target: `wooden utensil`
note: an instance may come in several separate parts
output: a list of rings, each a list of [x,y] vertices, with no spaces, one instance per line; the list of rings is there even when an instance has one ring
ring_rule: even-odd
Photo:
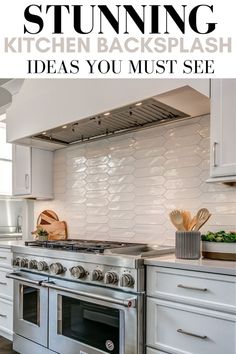
[[[174,210],[169,214],[171,221],[178,231],[186,231],[186,230],[183,223],[184,221],[183,215],[182,214],[180,210]]]
[[[189,227],[189,231],[192,231],[194,228],[196,224],[197,220],[197,216],[195,215],[190,222]]]
[[[192,227],[191,230],[198,231],[207,221],[210,217],[211,215],[207,208],[202,208],[197,212],[196,217],[194,217],[196,221]]]
[[[185,210],[181,211],[183,218],[183,223],[184,227],[188,232],[189,228],[191,221],[191,213],[189,211]]]

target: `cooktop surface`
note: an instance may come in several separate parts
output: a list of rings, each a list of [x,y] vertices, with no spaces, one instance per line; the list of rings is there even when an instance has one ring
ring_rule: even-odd
[[[47,241],[41,241],[37,240],[33,241],[26,241],[25,244],[26,246],[44,248],[50,249],[54,249],[66,251],[70,251],[88,253],[98,253],[102,254],[107,250],[119,249],[123,249],[129,247],[137,247],[142,246],[142,244],[134,243],[128,243],[103,241],[85,240],[79,240],[67,239],[69,240]]]

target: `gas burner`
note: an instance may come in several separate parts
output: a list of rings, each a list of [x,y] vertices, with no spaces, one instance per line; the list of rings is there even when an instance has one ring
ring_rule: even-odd
[[[70,239],[72,240],[46,241],[38,241],[40,240],[32,241],[26,241],[25,244],[26,246],[43,248],[60,250],[67,251],[96,254],[102,254],[106,251],[114,249],[120,249],[126,247],[134,246],[138,246],[140,244],[130,243],[113,242],[105,241],[80,240],[76,240]]]

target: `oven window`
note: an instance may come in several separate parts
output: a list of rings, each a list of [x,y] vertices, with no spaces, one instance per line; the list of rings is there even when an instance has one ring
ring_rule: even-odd
[[[119,354],[119,333],[120,321],[119,310],[114,309],[78,300],[65,296],[61,296],[62,316],[59,320],[59,332],[63,335],[108,353]]]
[[[40,311],[39,304],[39,290],[35,288],[24,285],[23,284],[21,288],[23,300],[23,319],[28,322],[38,325],[40,325],[39,316]]]

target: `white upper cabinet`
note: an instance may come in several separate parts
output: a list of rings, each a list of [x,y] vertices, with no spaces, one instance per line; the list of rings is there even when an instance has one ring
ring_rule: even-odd
[[[197,92],[209,98],[209,80],[166,79],[138,80],[129,79],[119,80],[115,79],[107,80],[85,80],[87,79],[71,80],[64,79],[56,80],[39,80],[25,80],[19,93],[13,97],[12,105],[7,111],[7,134],[8,142],[24,144],[34,146],[36,142],[28,138],[51,129],[69,124],[85,118],[121,107],[171,91],[189,86]]]
[[[46,199],[52,199],[53,197],[52,175],[53,165],[53,153],[49,151],[27,147],[28,146],[13,145],[13,195],[27,198]]]
[[[212,179],[208,181],[220,181],[224,182],[236,181],[236,79],[212,79],[211,96],[211,166],[210,175]]]
[[[6,127],[5,123],[1,121],[1,118],[5,118],[4,117],[0,117],[0,191],[0,195],[5,195],[10,196],[12,193],[12,148],[11,144],[7,144],[6,141]]]
[[[30,195],[31,193],[31,150],[33,150],[29,147],[17,145],[14,145],[13,148],[13,195],[17,196],[26,195]]]

